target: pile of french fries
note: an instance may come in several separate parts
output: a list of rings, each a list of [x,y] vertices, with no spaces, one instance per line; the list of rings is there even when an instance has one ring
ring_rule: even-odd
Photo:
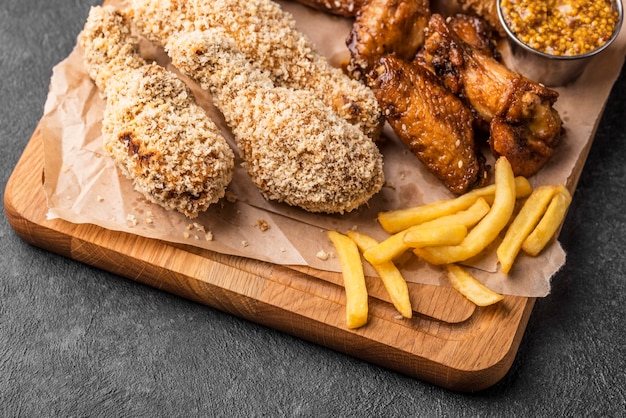
[[[443,266],[452,287],[478,306],[487,306],[502,300],[504,296],[485,286],[460,265],[485,250],[505,230],[504,236],[496,251],[501,270],[505,275],[510,272],[520,251],[532,256],[537,256],[556,234],[565,217],[572,198],[569,192],[563,185],[551,186],[540,186],[534,189],[526,178],[514,176],[511,166],[506,158],[500,157],[495,164],[495,183],[457,197],[410,208],[378,213],[378,221],[390,237],[380,242],[365,234],[350,230],[344,234],[334,231],[328,231],[328,236],[334,246],[341,265],[346,293],[346,326],[352,330],[368,323],[368,295],[364,276],[363,259],[370,263],[382,281],[396,309],[404,318],[412,318],[412,311],[407,283],[393,260],[409,251],[430,264]],[[516,203],[521,199],[526,199],[517,212]]]

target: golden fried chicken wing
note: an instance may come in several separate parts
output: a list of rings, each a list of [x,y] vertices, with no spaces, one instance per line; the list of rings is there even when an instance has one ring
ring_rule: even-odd
[[[375,70],[370,73],[371,78],[369,82],[378,98],[388,122],[399,137],[425,166],[453,192],[460,194],[483,185],[486,179],[485,160],[474,140],[473,115],[463,102],[440,84],[436,76],[416,62],[408,62],[393,56],[387,56],[380,59]]]
[[[560,116],[553,106],[559,93],[512,71],[492,57],[483,54],[463,41],[448,25],[441,15],[433,14],[427,27],[424,51],[424,58],[440,77],[450,90],[462,97],[480,118],[490,125],[490,135],[489,142],[495,156],[507,156],[516,175],[531,176],[547,163],[561,139],[562,123]]]
[[[174,209],[193,219],[222,197],[231,179],[234,166],[234,154],[217,127],[196,102],[190,89],[175,75],[159,65],[147,62],[139,55],[137,42],[131,34],[130,23],[111,6],[92,8],[79,38],[79,43],[83,50],[85,67],[106,101],[102,125],[103,147],[114,159],[121,172],[133,181],[134,187],[150,201],[170,210]]]
[[[505,31],[499,19],[497,9],[497,0],[457,0],[463,9],[464,11],[475,14],[485,20],[491,27],[494,30],[501,36],[505,36]]]
[[[412,60],[424,43],[424,31],[430,15],[429,0],[366,0],[357,13],[352,29],[346,42],[351,56],[348,70],[355,79],[362,79],[376,64],[381,57],[389,54],[393,54],[405,60]]]
[[[499,60],[500,55],[497,49],[497,36],[495,36],[494,31],[484,19],[478,16],[461,13],[457,13],[447,18],[447,21],[451,29],[465,42],[483,54],[494,57]]]
[[[313,212],[341,213],[350,211],[365,203],[382,188],[384,180],[382,156],[373,140],[356,127],[340,117],[309,90],[298,90],[276,85],[267,72],[241,52],[233,39],[222,30],[215,28],[202,31],[185,33],[171,39],[166,48],[175,66],[211,93],[216,107],[222,112],[234,135],[251,179],[267,199],[283,202]]]

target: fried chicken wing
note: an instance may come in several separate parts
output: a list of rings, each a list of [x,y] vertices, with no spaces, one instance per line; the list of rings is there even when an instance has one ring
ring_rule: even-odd
[[[352,29],[346,42],[351,56],[348,70],[355,79],[362,79],[376,64],[381,57],[389,54],[393,54],[405,60],[412,60],[424,43],[424,31],[430,15],[429,0],[366,0],[357,13]]]
[[[346,17],[354,17],[362,5],[365,0],[294,0],[300,3],[317,10],[323,11],[335,15]]]
[[[185,33],[171,39],[166,48],[175,66],[211,93],[216,107],[222,112],[234,135],[251,179],[267,199],[285,202],[312,212],[341,213],[351,211],[369,200],[382,186],[384,181],[382,156],[373,140],[356,127],[340,117],[309,90],[297,90],[277,85],[257,62],[252,61],[238,49],[237,43],[224,31],[215,28],[203,31]]]
[[[458,13],[448,17],[447,22],[451,29],[465,42],[480,52],[488,56],[491,56],[499,60],[500,55],[497,49],[497,36],[495,36],[494,31],[483,18],[468,14]]]
[[[410,63],[393,56],[387,56],[380,59],[369,83],[378,97],[387,120],[399,137],[425,166],[453,192],[464,193],[476,187],[483,185],[486,179],[485,160],[474,141],[473,116],[470,110],[455,96],[439,83],[435,75],[415,62]]]
[[[189,88],[171,72],[156,64],[148,64],[138,53],[138,46],[131,34],[129,22],[112,7],[92,7],[78,41],[83,50],[85,67],[106,100],[102,130],[105,150],[113,157],[121,171],[133,181],[134,187],[150,201],[170,210],[175,209],[192,219],[222,197],[231,179],[234,165],[234,154],[216,126],[196,103]]]
[[[490,135],[489,142],[495,156],[507,156],[516,175],[531,176],[547,163],[561,139],[562,127],[561,118],[553,106],[559,93],[512,71],[492,57],[483,54],[463,41],[450,28],[442,16],[434,14],[427,27],[424,51],[424,58],[450,89],[464,99],[477,115],[490,126]]]
[[[315,48],[307,37],[297,30],[293,16],[281,9],[280,5],[270,0],[213,0],[209,1],[195,0],[184,1],[166,0],[133,0],[128,12],[144,35],[163,46],[180,33],[221,27],[236,43],[241,52],[260,65],[271,77],[273,82],[278,86],[307,90],[331,107],[342,117],[358,127],[368,136],[376,139],[382,130],[383,118],[373,93],[364,85],[344,74],[342,69],[333,67],[328,62]]]

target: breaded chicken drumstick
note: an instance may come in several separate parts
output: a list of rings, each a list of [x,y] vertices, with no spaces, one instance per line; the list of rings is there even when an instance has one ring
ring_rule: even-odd
[[[135,22],[144,35],[154,42],[164,45],[180,33],[211,28],[222,28],[236,43],[239,49],[252,60],[259,62],[262,69],[268,71],[275,85],[311,91],[322,101],[332,108],[342,117],[360,128],[367,135],[376,139],[382,130],[383,119],[376,99],[371,91],[361,83],[345,75],[341,69],[333,67],[315,48],[307,37],[297,29],[293,16],[281,9],[280,5],[270,0],[191,0],[185,1],[163,0],[132,0],[128,14]]]
[[[356,127],[343,119],[308,90],[296,90],[275,85],[270,77],[245,55],[239,51],[235,42],[222,30],[214,29],[183,34],[165,45],[173,64],[211,93],[216,106],[224,115],[233,132],[250,177],[267,199],[285,202],[312,212],[342,213],[350,211],[367,202],[383,186],[382,156],[373,140]]]
[[[175,209],[192,219],[222,197],[231,179],[234,165],[234,153],[201,107],[196,104],[192,93],[186,85],[171,72],[156,64],[149,64],[139,55],[136,41],[131,35],[129,22],[112,7],[92,7],[79,40],[85,56],[84,62],[89,74],[106,100],[102,131],[105,149],[112,156],[123,173],[133,181],[134,187],[150,201],[170,210]]]

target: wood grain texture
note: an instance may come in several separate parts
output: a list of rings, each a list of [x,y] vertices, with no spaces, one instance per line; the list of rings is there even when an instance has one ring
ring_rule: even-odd
[[[17,234],[30,244],[255,322],[396,371],[457,391],[475,391],[489,387],[501,379],[511,366],[534,304],[533,298],[507,297],[500,304],[485,308],[476,308],[450,288],[411,284],[411,297],[416,313],[411,320],[401,318],[389,301],[379,280],[368,277],[368,290],[370,294],[370,317],[368,325],[356,330],[348,330],[345,326],[345,298],[340,275],[301,267],[280,266],[243,258],[224,255],[193,247],[183,246],[109,230],[89,224],[74,224],[59,220],[46,220],[47,205],[43,189],[43,149],[39,130],[36,130],[6,185],[4,204],[7,218]]]

